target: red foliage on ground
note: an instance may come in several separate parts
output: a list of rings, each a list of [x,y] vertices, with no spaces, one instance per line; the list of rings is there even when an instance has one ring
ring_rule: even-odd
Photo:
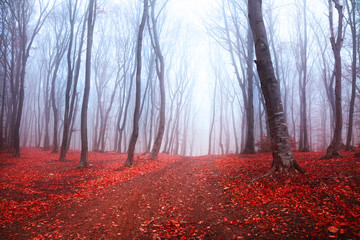
[[[294,153],[295,157],[302,168],[306,170],[306,174],[286,175],[267,177],[251,183],[249,180],[256,178],[267,172],[271,163],[271,155],[262,153],[251,156],[225,156],[215,163],[224,176],[223,184],[232,197],[232,201],[240,205],[244,220],[235,220],[229,223],[246,227],[254,233],[258,232],[263,237],[272,232],[276,235],[286,236],[287,231],[292,235],[296,235],[314,239],[321,239],[329,237],[339,237],[345,239],[360,238],[360,158],[355,157],[353,152],[341,152],[341,157],[327,160],[318,160],[324,153]]]
[[[71,151],[67,154],[68,161],[62,162],[57,161],[59,155],[32,148],[23,148],[21,158],[12,158],[6,153],[0,153],[0,239],[43,239],[52,238],[75,239],[192,239],[321,239],[328,238],[355,239],[360,237],[360,158],[354,157],[354,153],[342,152],[340,157],[327,160],[318,160],[324,153],[294,153],[298,163],[308,172],[304,174],[284,175],[276,175],[251,181],[265,174],[269,170],[272,159],[271,154],[207,156],[189,158],[161,154],[158,161],[147,160],[148,155],[136,155],[134,167],[123,168],[126,154],[89,152],[90,169],[76,169],[81,152]],[[113,171],[121,167],[121,171]]]
[[[150,172],[158,170],[171,162],[175,161],[180,158],[176,156],[161,155],[159,161],[150,161],[146,159],[147,155],[136,155],[136,164],[131,168],[125,169],[122,171],[113,171],[116,169],[122,168],[126,159],[126,154],[90,152],[88,161],[90,167],[86,169],[76,169],[80,156],[80,151],[69,151],[67,154],[67,162],[62,162],[58,161],[58,154],[53,154],[49,152],[34,148],[22,148],[22,158],[10,158],[11,154],[3,153],[1,155],[0,167],[1,171],[0,178],[0,217],[0,225],[29,218],[33,218],[52,208],[60,202],[68,201],[77,198],[95,198],[98,192],[110,186]]]

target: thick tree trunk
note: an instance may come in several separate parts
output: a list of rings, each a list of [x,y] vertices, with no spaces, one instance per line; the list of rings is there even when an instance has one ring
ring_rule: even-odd
[[[343,14],[342,10],[343,6],[339,4],[338,0],[329,0],[329,13],[330,31],[331,35],[330,40],[335,60],[335,126],[333,138],[327,150],[326,155],[322,158],[326,159],[334,157],[339,155],[339,150],[341,145],[342,139],[342,100],[341,87],[342,89],[341,82],[342,75],[341,56],[342,37],[343,19]],[[333,1],[338,12],[338,26],[336,40],[333,27],[333,12],[332,3]]]
[[[91,65],[91,58],[93,39],[93,35],[94,27],[96,16],[96,0],[90,0],[89,4],[88,15],[87,42],[86,57],[85,80],[83,100],[82,106],[81,117],[81,157],[79,163],[79,168],[86,168],[87,166],[88,145],[87,126],[87,119],[88,105],[90,89]]]
[[[266,33],[266,31],[262,15],[262,0],[248,0],[248,8],[249,20],[253,35],[257,60],[255,61],[260,79],[262,91],[265,99],[271,138],[273,156],[272,171],[281,171],[296,170],[300,172],[304,172],[297,163],[292,153],[290,140],[284,114],[281,100],[280,87],[279,83],[276,79],[271,59]]]
[[[133,163],[134,153],[139,131],[140,106],[141,96],[141,79],[142,57],[142,48],[143,34],[148,13],[148,0],[144,0],[144,6],[143,13],[141,21],[138,32],[137,42],[136,55],[136,98],[134,114],[133,123],[133,129],[129,144],[127,160],[125,162],[125,167],[130,167]]]

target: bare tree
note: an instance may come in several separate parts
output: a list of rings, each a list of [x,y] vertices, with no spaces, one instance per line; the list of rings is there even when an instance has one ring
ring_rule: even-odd
[[[9,36],[8,36],[10,32],[7,28],[6,20],[10,14],[6,7],[6,2],[0,2],[0,6],[1,10],[0,15],[1,26],[0,41],[0,61],[2,70],[0,73],[2,74],[1,79],[1,102],[0,125],[0,149],[3,149],[5,146],[5,142],[6,136],[4,129],[4,119],[6,107],[5,98],[6,100],[7,90],[6,92],[9,64],[8,46],[9,44]]]
[[[330,40],[332,48],[334,54],[335,64],[335,128],[333,138],[327,150],[326,155],[322,158],[331,158],[334,156],[340,155],[338,151],[340,148],[342,140],[341,138],[342,130],[342,96],[341,91],[342,87],[341,80],[342,76],[341,55],[342,40],[343,20],[343,6],[339,4],[339,0],[329,0],[329,15],[330,33],[331,35]],[[337,34],[335,37],[333,22],[333,7],[332,2],[333,2],[338,13],[338,21]]]
[[[144,0],[144,4],[142,18],[139,27],[137,40],[136,57],[136,98],[134,114],[133,123],[133,129],[130,140],[128,150],[128,155],[125,164],[126,167],[132,166],[133,162],[135,147],[139,132],[140,107],[140,103],[141,99],[140,100],[141,90],[141,77],[142,59],[141,54],[142,56],[142,50],[143,34],[148,14],[148,0]]]
[[[225,1],[223,1],[222,4],[223,17],[225,26],[226,37],[227,47],[231,57],[231,61],[235,71],[235,74],[242,92],[244,103],[244,108],[246,115],[246,125],[247,123],[246,132],[245,145],[242,153],[251,154],[255,153],[254,123],[254,116],[253,93],[253,62],[254,48],[251,30],[247,23],[246,28],[247,35],[246,44],[240,31],[240,21],[237,11],[241,11],[245,13],[242,8],[238,4],[233,1],[229,1],[229,8],[233,9],[231,18],[233,22],[234,28],[234,33],[235,37],[234,44],[231,37],[230,28],[225,10]],[[246,62],[246,71],[243,67],[243,61]],[[236,54],[239,59],[238,64],[236,58]],[[244,61],[240,56],[245,56]],[[238,65],[240,65],[241,71],[240,70]],[[243,76],[241,78],[241,72]]]
[[[65,96],[65,106],[63,124],[64,122],[63,131],[63,135],[60,153],[59,161],[66,161],[66,153],[68,149],[69,134],[72,118],[73,120],[73,112],[75,100],[77,84],[79,76],[82,50],[83,41],[85,29],[85,17],[84,21],[78,48],[78,51],[74,50],[76,46],[74,42],[76,43],[75,39],[77,34],[75,32],[75,24],[79,9],[78,8],[78,0],[76,0],[73,6],[72,1],[68,1],[69,22],[70,26],[70,33],[66,60],[67,58],[67,69],[68,73],[67,78]],[[72,94],[70,93],[72,89]]]
[[[29,33],[29,28],[31,17],[34,13],[34,8],[35,2],[28,0],[15,0],[11,1],[6,1],[9,8],[17,24],[17,35],[16,37],[19,42],[19,50],[17,58],[17,63],[15,79],[11,79],[12,91],[13,110],[12,127],[12,135],[14,151],[13,156],[16,157],[20,157],[20,136],[19,132],[22,114],[25,90],[24,92],[26,67],[32,45],[36,35],[37,35],[44,23],[50,11],[48,11],[48,3],[44,7],[41,1],[39,1],[40,12],[39,13],[33,30]]]
[[[87,28],[87,40],[86,59],[85,76],[85,80],[83,100],[81,114],[81,157],[79,163],[79,168],[86,168],[87,166],[88,145],[87,126],[87,117],[88,105],[90,89],[91,65],[91,57],[93,41],[93,36],[94,28],[96,17],[96,0],[90,0],[88,9]]]
[[[271,172],[276,171],[283,171],[296,170],[303,173],[304,171],[297,163],[292,153],[290,140],[287,127],[282,104],[280,90],[280,86],[275,76],[269,49],[265,26],[262,15],[262,0],[248,0],[248,8],[249,20],[254,39],[256,56],[257,60],[255,61],[260,79],[262,91],[265,97],[268,120],[272,145],[273,159]]]
[[[357,2],[354,0],[348,0],[344,1],[346,2],[347,11],[349,15],[348,21],[350,26],[351,31],[352,47],[352,53],[351,76],[351,96],[349,110],[349,114],[347,134],[346,143],[346,150],[350,150],[351,148],[351,141],[353,132],[354,116],[354,111],[356,92],[356,83],[357,75],[356,77],[357,65],[357,43],[358,45],[357,37],[356,14],[356,8]],[[351,9],[349,6],[349,1],[351,4]]]
[[[306,152],[310,151],[309,146],[307,126],[307,93],[306,89],[307,83],[307,74],[308,76],[307,68],[308,54],[307,19],[307,13],[306,0],[303,0],[303,35],[299,32],[299,43],[300,47],[299,52],[300,58],[299,56],[300,61],[298,64],[299,79],[300,111],[300,127],[299,150],[301,152]]]
[[[157,15],[155,19],[155,10],[156,0],[152,0],[151,3],[151,16],[150,16],[152,29],[149,27],[150,34],[153,48],[156,56],[155,60],[156,68],[156,72],[159,80],[160,92],[160,108],[159,125],[157,134],[154,143],[153,147],[150,154],[150,159],[156,160],[162,144],[165,126],[165,108],[166,100],[165,91],[164,78],[165,68],[164,57],[163,57],[159,40],[159,34],[157,28],[157,18],[162,10],[165,6],[168,1],[166,1]]]

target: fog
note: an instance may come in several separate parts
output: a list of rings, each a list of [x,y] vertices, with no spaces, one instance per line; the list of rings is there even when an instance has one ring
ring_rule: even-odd
[[[249,51],[249,30],[246,1],[220,0],[157,0],[149,2],[155,4],[156,26],[164,62],[164,77],[166,101],[165,110],[165,128],[160,152],[191,156],[211,154],[239,153],[243,151],[248,137],[248,108],[249,71],[252,71],[254,141],[256,150],[263,150],[261,145],[268,134],[264,102],[256,69],[254,52]],[[21,46],[29,47],[29,55],[25,65],[24,100],[20,128],[20,145],[52,149],[56,140],[59,149],[63,140],[64,118],[70,116],[68,143],[70,149],[81,149],[80,114],[84,90],[87,17],[88,1],[63,1],[31,0],[23,1],[27,8],[21,16],[28,21],[25,28],[26,34],[19,33],[19,25],[12,15],[20,0],[14,0],[11,8],[5,3],[1,3],[1,53],[0,75],[2,119],[1,147],[12,149],[14,121],[22,87],[18,71],[24,61],[20,59]],[[294,141],[294,149],[298,149],[304,137],[303,130],[307,128],[307,139],[310,151],[324,151],[330,143],[334,130],[334,111],[332,105],[334,90],[334,58],[330,42],[329,11],[328,1],[308,1],[304,9],[304,1],[288,1],[263,0],[263,11],[276,77],[280,83],[283,104],[290,136]],[[133,126],[135,98],[136,43],[143,7],[143,0],[97,0],[96,15],[92,51],[90,99],[88,109],[88,139],[89,151],[110,151],[126,153]],[[139,153],[150,152],[159,126],[160,94],[155,52],[151,32],[153,26],[147,23],[144,30],[142,52],[141,97],[139,131],[135,152]],[[352,88],[351,67],[353,46],[349,11],[352,7],[351,2],[341,1],[343,5],[344,19],[342,51],[342,85],[343,126],[342,137],[345,145],[349,124],[349,113]],[[359,81],[357,76],[356,85],[356,98],[351,145],[358,145],[360,136]],[[336,33],[338,15],[334,9],[334,28]],[[354,24],[358,27],[359,11],[355,9],[356,20]],[[359,47],[356,41],[356,57],[359,61]],[[71,36],[71,11],[73,19],[73,36]],[[69,106],[65,106],[68,86]],[[302,121],[304,114],[307,120],[305,127]],[[78,83],[75,75],[78,67]],[[68,83],[70,72],[73,79]],[[301,110],[306,102],[305,113]]]

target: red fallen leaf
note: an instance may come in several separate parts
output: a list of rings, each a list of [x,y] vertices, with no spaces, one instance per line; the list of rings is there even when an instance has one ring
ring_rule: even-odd
[[[328,230],[329,232],[334,234],[338,232],[339,230],[340,229],[334,226],[330,226],[329,228],[328,226]]]

